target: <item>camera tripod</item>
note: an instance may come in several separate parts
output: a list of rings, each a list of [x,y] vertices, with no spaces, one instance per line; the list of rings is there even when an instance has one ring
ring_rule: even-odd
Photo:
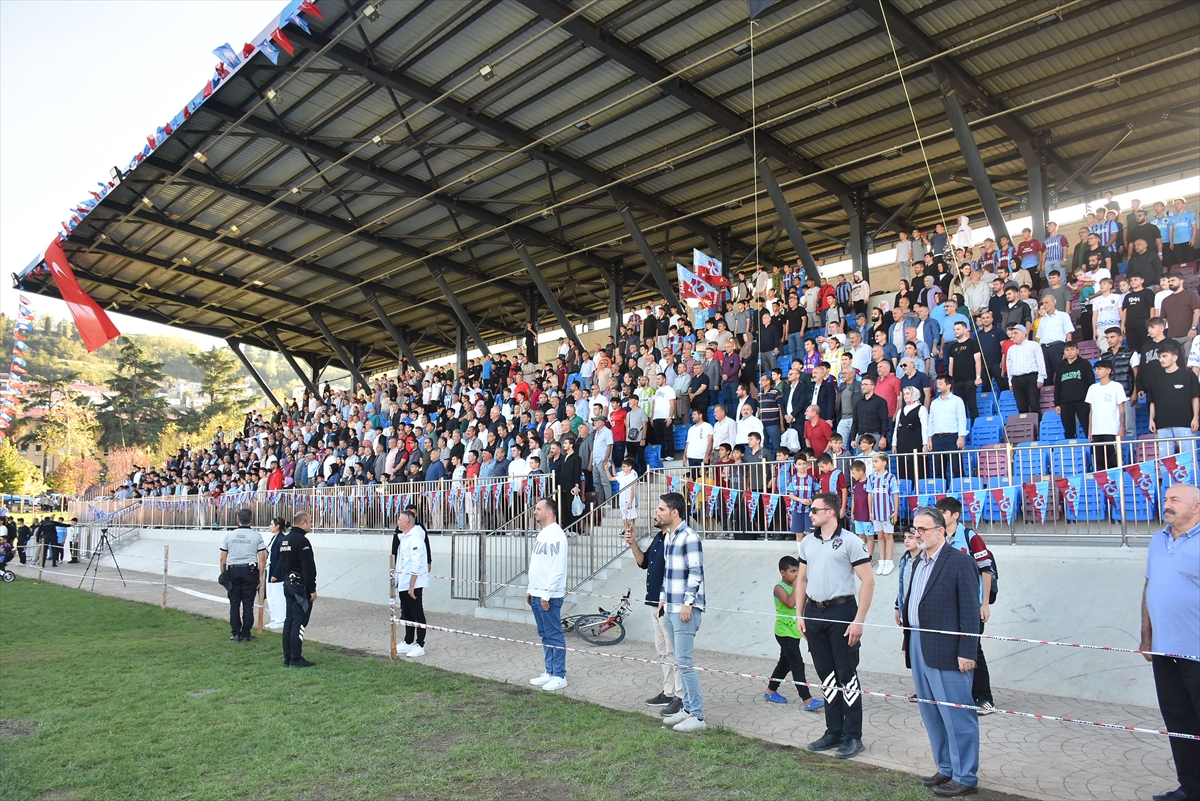
[[[93,549],[85,569],[78,588],[81,588],[87,577],[88,571],[92,572],[93,580],[91,590],[94,590],[99,567],[99,559],[103,557],[103,553],[105,549],[112,560],[124,587],[127,586],[113,550],[107,528],[102,528],[100,540]]]

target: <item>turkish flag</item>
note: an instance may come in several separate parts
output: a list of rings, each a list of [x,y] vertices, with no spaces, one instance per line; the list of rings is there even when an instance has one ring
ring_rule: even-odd
[[[47,248],[45,254],[45,261],[54,278],[61,297],[67,303],[87,351],[91,353],[121,335],[106,313],[80,286],[68,262],[60,243],[56,237]]]

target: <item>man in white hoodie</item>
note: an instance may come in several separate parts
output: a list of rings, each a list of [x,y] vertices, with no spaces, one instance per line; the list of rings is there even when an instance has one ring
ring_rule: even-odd
[[[552,501],[542,498],[535,505],[535,519],[540,528],[530,557],[526,601],[531,607],[544,648],[545,672],[529,681],[547,691],[556,691],[567,687],[565,640],[561,620],[561,608],[566,587],[568,542],[562,527],[558,524],[556,507]]]
[[[422,625],[408,625],[427,623],[423,607],[423,589],[429,585],[429,558],[426,543],[427,536],[424,528],[416,524],[414,513],[405,509],[399,513],[397,523],[400,535],[395,568],[397,594],[400,601],[400,615],[405,624],[404,643],[397,645],[397,654],[417,658],[425,654],[426,628]]]

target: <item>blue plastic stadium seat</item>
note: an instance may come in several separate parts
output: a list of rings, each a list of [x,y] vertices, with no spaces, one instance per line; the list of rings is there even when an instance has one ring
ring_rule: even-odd
[[[950,482],[949,493],[959,496],[962,492],[982,490],[986,488],[986,482],[980,478],[975,476],[954,478]]]
[[[661,446],[657,445],[647,445],[645,449],[644,454],[647,466],[653,468],[662,468],[663,464],[661,456]]]
[[[1151,500],[1147,498],[1135,485],[1132,477],[1127,474],[1123,474],[1123,508],[1114,507],[1116,518],[1137,521],[1151,521],[1157,519],[1158,481],[1153,481],[1151,487]]]
[[[711,424],[715,424],[715,408],[710,406],[707,411],[707,421]]]
[[[1064,477],[1076,476],[1087,472],[1089,467],[1090,447],[1085,441],[1077,440],[1066,440],[1051,450],[1050,459],[1051,471],[1054,475]]]
[[[691,426],[690,424],[685,426],[681,425],[677,425],[673,427],[674,445],[677,451],[684,449],[686,445],[687,433]]]
[[[1018,410],[1015,399],[1015,396],[1011,390],[1005,390],[998,395],[997,400],[1001,418],[1006,419],[1013,415],[1018,414]]]
[[[1046,451],[1038,447],[1037,443],[1029,442],[1014,446],[1013,455],[1013,483],[1030,483],[1035,477],[1047,475],[1048,472],[1046,468],[1047,460]]]
[[[786,378],[793,360],[791,356],[786,354],[784,354],[777,357],[776,361],[777,365],[780,369],[785,377]]]
[[[979,391],[976,396],[978,413],[981,417],[986,416],[990,416],[998,414],[999,408],[996,394],[992,392],[985,392]]]
[[[1000,442],[1002,437],[1000,418],[994,416],[978,417],[974,422],[969,435],[969,447],[975,449]]]
[[[926,478],[917,480],[916,490],[918,494],[942,494],[946,492],[946,487],[945,480],[940,478]]]
[[[981,513],[982,520],[993,522],[1004,522],[1004,514],[989,492],[985,497],[985,501]],[[1018,484],[1013,510],[1013,519],[1020,517],[1022,506],[1022,494]],[[1009,486],[1009,478],[997,477],[988,480],[988,488]]]

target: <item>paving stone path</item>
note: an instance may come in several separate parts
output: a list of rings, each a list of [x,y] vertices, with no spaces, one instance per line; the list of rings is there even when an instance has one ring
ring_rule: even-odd
[[[1130,800],[1147,799],[1177,786],[1166,738],[997,714],[981,719],[981,787],[1038,799]],[[739,677],[701,673],[707,720],[743,734],[777,743],[801,746],[823,734],[823,715],[801,712],[793,687],[782,688],[791,703],[781,706],[763,701],[763,682]],[[858,758],[885,768],[925,775],[933,772],[928,742],[916,705],[897,700],[866,697],[864,703],[864,754]],[[541,672],[541,651],[538,647],[430,631],[423,663],[503,682],[524,683]],[[568,654],[568,695],[611,708],[642,710],[657,716],[643,701],[660,691],[660,667],[583,654]],[[383,655],[389,650],[388,610],[380,605],[318,597],[305,639]],[[998,701],[1016,710],[1159,729],[1163,723],[1157,709],[999,690]],[[534,626],[455,615],[431,614],[430,625],[533,641],[537,639]],[[695,664],[761,675],[769,674],[774,665],[764,659],[696,649]],[[162,584],[122,584],[112,581],[97,581],[95,592],[159,605]],[[171,589],[167,601],[172,608],[227,620],[228,606]],[[890,674],[866,673],[859,676],[866,690],[904,694],[911,691],[911,682]],[[63,565],[57,569],[66,575],[44,575],[44,580],[76,587],[83,565]],[[214,595],[223,594],[217,583],[172,577],[171,584]],[[611,650],[633,656],[655,659],[651,646],[629,640]],[[161,583],[161,575],[124,570],[125,579]],[[574,636],[569,636],[568,646],[600,651]],[[36,578],[37,569],[16,565],[19,577]],[[116,570],[101,567],[100,578],[116,579]],[[702,627],[697,642],[711,646],[720,645],[706,641]]]

